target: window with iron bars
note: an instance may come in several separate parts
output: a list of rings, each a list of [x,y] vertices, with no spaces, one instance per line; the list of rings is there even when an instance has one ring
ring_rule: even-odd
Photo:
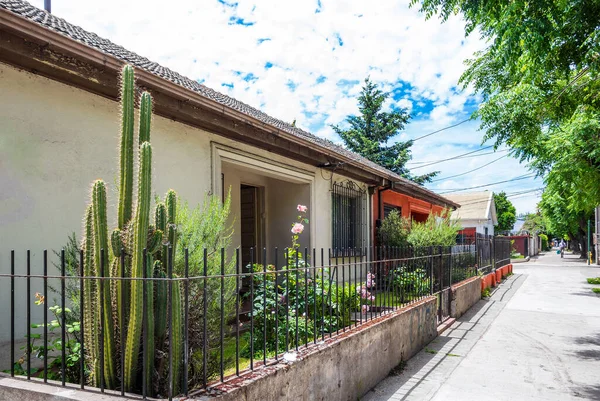
[[[341,255],[352,255],[363,250],[367,246],[366,239],[367,216],[366,191],[357,186],[354,182],[350,181],[333,183],[332,192],[332,250],[337,252]]]

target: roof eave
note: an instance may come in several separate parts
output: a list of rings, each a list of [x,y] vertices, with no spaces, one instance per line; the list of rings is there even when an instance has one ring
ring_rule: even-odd
[[[429,202],[436,205],[455,210],[459,208],[460,205],[419,185],[406,180],[406,182],[395,179],[392,182],[392,190],[410,196]]]
[[[171,97],[179,100],[233,119],[243,124],[247,124],[271,135],[275,135],[287,141],[306,147],[351,167],[366,173],[370,178],[364,178],[372,185],[385,185],[385,180],[395,183],[408,195],[426,200],[433,203],[456,209],[460,206],[456,203],[407,180],[401,182],[398,176],[378,170],[326,147],[287,132],[277,127],[257,119],[249,115],[228,107],[180,85],[135,66],[137,83],[140,87],[148,87],[157,89]],[[82,61],[96,65],[117,74],[125,63],[123,60],[94,48],[7,10],[0,8],[0,28],[10,31],[35,42],[41,43],[45,46],[51,45],[61,51]],[[68,75],[66,77],[76,78],[76,74]],[[345,171],[339,171],[342,175]]]

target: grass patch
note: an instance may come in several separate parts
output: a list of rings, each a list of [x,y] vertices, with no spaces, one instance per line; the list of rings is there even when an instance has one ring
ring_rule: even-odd
[[[430,354],[437,354],[437,351],[431,349],[426,347],[424,350],[426,350],[424,351]]]
[[[592,291],[597,294],[600,294],[600,288],[593,288]]]
[[[407,361],[401,360],[399,364],[390,371],[389,376],[400,376],[403,372],[406,367],[407,363],[405,362]]]
[[[597,277],[593,278],[587,278],[587,282],[590,284],[592,284],[596,285],[600,284],[600,277]]]
[[[236,361],[235,363],[236,348],[235,337],[225,341],[223,350],[224,356],[224,376],[228,376],[236,373]],[[250,359],[243,357],[240,354],[239,360],[239,370],[241,371],[250,367]],[[244,336],[240,336],[239,341],[239,345],[240,353],[245,349],[249,347],[248,339]],[[262,361],[262,354],[261,359]]]
[[[450,357],[461,357],[461,355],[450,353],[445,354]]]
[[[483,298],[488,298],[492,295],[491,294],[490,288],[486,288],[482,291],[481,296]]]

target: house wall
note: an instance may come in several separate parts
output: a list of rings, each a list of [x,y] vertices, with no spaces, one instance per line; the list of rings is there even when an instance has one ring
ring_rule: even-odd
[[[376,190],[372,197],[372,206],[373,238],[377,236],[376,229],[377,220],[384,218],[384,205],[391,205],[397,207],[401,207],[402,213],[402,217],[420,222],[425,220],[430,213],[441,214],[444,209],[442,206],[436,205],[391,190],[387,190],[380,193]],[[381,197],[381,202],[378,198]]]
[[[494,235],[494,225],[492,219],[486,220],[475,220],[461,219],[460,221],[461,227],[465,230],[472,231],[472,229],[475,229],[475,232],[479,234],[485,234],[485,228],[488,227],[488,235]]]
[[[103,178],[108,185],[109,227],[116,226],[118,143],[120,127],[118,103],[31,73],[25,72],[0,63],[0,120],[3,126],[0,135],[0,272],[9,272],[10,249],[15,249],[16,271],[24,274],[26,249],[31,249],[32,273],[40,273],[43,249],[49,249],[51,274],[56,273],[53,264],[59,262],[52,252],[65,245],[69,234],[74,232],[81,238],[82,217],[89,197],[90,184],[96,179]],[[270,212],[276,223],[268,234],[271,245],[282,245],[289,240],[291,233],[285,232],[296,213],[287,207],[303,202],[318,206],[310,208],[309,247],[331,247],[331,202],[330,187],[332,180],[346,180],[343,176],[297,162],[264,150],[245,145],[175,121],[154,116],[151,137],[153,148],[153,194],[163,196],[171,187],[192,207],[203,201],[213,188],[211,176],[213,167],[211,145],[217,143],[274,163],[301,168],[313,177],[311,183],[297,187],[272,177],[254,177],[273,190],[267,198],[270,203]],[[16,279],[16,305],[21,306],[16,315],[18,337],[25,332],[24,314],[26,297],[24,279]],[[10,280],[0,278],[0,304],[9,306]],[[9,338],[9,325],[0,325],[0,342]],[[41,280],[34,278],[31,282],[31,294],[42,290]],[[41,307],[33,307],[33,321],[40,320]],[[9,311],[4,307],[0,312],[0,321],[7,321]],[[238,182],[228,173],[229,185]]]

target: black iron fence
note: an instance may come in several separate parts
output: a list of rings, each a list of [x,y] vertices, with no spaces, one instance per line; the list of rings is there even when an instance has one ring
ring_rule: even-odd
[[[476,234],[477,262],[478,270],[482,273],[486,274],[491,272],[498,268],[510,263],[511,245],[510,239],[506,237]]]
[[[494,268],[496,269],[500,268],[505,265],[510,264],[510,258],[512,247],[510,238],[502,237],[494,237],[493,241],[494,257]]]
[[[504,242],[494,252],[479,249],[477,245],[460,245],[449,247],[356,249],[352,250],[296,249],[251,251],[251,263],[242,269],[239,249],[230,255],[223,249],[218,252],[205,252],[202,260],[190,260],[187,249],[177,258],[171,255],[166,275],[152,275],[152,268],[144,263],[143,277],[127,277],[124,251],[118,259],[101,252],[100,271],[91,276],[84,276],[84,252],[70,256],[60,251],[57,274],[49,274],[47,250],[38,256],[26,251],[24,260],[16,261],[14,250],[9,257],[10,272],[0,274],[0,286],[4,292],[10,287],[10,366],[0,366],[13,376],[75,383],[82,388],[110,389],[150,396],[194,395],[244,372],[294,357],[294,353],[433,295],[438,299],[438,321],[450,315],[450,285],[478,274],[479,262],[493,256],[501,263],[506,259]],[[131,334],[138,322],[142,334],[139,345]],[[134,302],[134,292],[142,291],[141,304]],[[33,313],[32,308],[41,308],[44,313]],[[25,292],[16,290],[25,283]],[[21,341],[23,352],[17,354]],[[32,291],[32,285],[41,291]]]

